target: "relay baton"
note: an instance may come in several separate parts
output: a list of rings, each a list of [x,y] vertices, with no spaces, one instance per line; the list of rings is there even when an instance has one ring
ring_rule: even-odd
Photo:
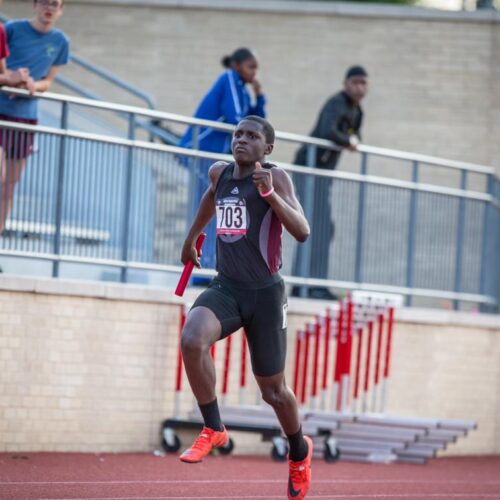
[[[177,287],[175,291],[175,295],[179,296],[183,296],[185,290],[190,277],[194,267],[194,264],[192,260],[189,260],[185,265],[182,273],[179,280]],[[198,237],[195,246],[198,256],[200,256],[202,246],[206,237],[206,233],[202,232]]]

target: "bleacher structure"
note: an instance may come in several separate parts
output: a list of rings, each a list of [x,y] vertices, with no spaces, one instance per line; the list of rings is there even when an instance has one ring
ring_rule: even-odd
[[[293,386],[300,408],[303,431],[314,439],[316,456],[333,463],[337,459],[363,462],[423,464],[477,427],[475,422],[467,420],[399,416],[386,413],[386,397],[390,375],[391,352],[395,309],[403,303],[400,296],[361,292],[353,292],[349,297],[298,331],[295,352]],[[240,355],[240,389],[239,404],[228,404],[228,381],[230,372],[231,336],[226,342],[223,366],[221,398],[221,417],[228,430],[253,432],[272,442],[271,456],[278,461],[287,459],[287,443],[273,409],[261,401],[254,405],[246,404],[246,357],[245,338],[242,334],[242,347]],[[169,452],[179,451],[181,444],[175,430],[181,428],[199,429],[202,419],[196,404],[184,419],[180,415],[180,397],[182,389],[182,359],[179,354],[177,369],[176,402],[175,416],[162,422],[163,447]],[[221,453],[230,453],[235,444],[231,441]]]

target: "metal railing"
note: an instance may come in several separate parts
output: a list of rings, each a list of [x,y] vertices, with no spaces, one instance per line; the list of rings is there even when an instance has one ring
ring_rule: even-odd
[[[70,63],[93,75],[102,83],[103,81],[111,85],[114,92],[118,89],[135,98],[143,102],[146,107],[150,109],[156,109],[156,104],[154,99],[151,95],[114,74],[106,69],[99,66],[74,53],[70,53]],[[147,132],[151,141],[157,139],[167,144],[174,145],[178,142],[179,138],[175,133],[150,120],[142,120],[138,119],[135,123],[136,127]],[[55,82],[78,96],[93,100],[106,101],[104,97],[77,83],[62,74],[58,74],[55,79]],[[0,22],[4,23],[10,20],[8,17],[0,13]],[[108,127],[116,129],[110,120]],[[117,112],[117,116],[128,118]],[[80,123],[84,120],[79,119]]]
[[[317,236],[303,245],[300,253],[293,239],[285,235],[283,273],[291,284],[402,293],[417,304],[440,304],[443,300],[457,308],[478,304],[484,310],[498,310],[500,237],[500,185],[491,167],[360,145],[360,172],[333,171],[280,163],[294,178],[303,206]],[[180,272],[179,252],[196,204],[192,183],[210,162],[231,157],[136,140],[136,123],[139,118],[156,119],[194,126],[194,138],[206,127],[232,132],[233,126],[157,111],[47,93],[39,97],[61,103],[61,129],[0,122],[0,130],[14,137],[27,131],[36,134],[36,153],[30,157],[26,171],[14,197],[14,206],[0,242],[0,255],[34,258],[52,262],[52,275],[58,276],[64,263],[93,264],[120,271],[116,279],[129,281],[131,272],[142,271]],[[126,114],[128,118],[128,139],[67,130],[67,115],[71,106],[82,106]],[[337,149],[331,142],[277,131],[277,141],[296,142],[308,145],[308,163],[313,166],[316,148]],[[328,253],[324,277],[313,269],[318,262],[317,249],[333,218],[336,228],[335,237],[327,246]],[[458,186],[448,187],[432,181],[422,182],[422,171],[428,176],[429,167],[449,171],[448,185],[454,173],[458,174]],[[403,171],[408,164],[409,180],[378,175],[391,161],[397,161],[397,171]],[[331,206],[329,212],[317,207],[318,193],[328,193]],[[11,93],[27,95],[24,91],[6,89]],[[209,274],[214,271],[204,270],[199,274]]]
[[[118,87],[132,95],[143,101],[149,109],[156,109],[156,104],[154,98],[150,95],[142,90],[128,83],[107,70],[92,63],[73,53],[70,56],[71,62],[98,77],[110,83],[115,87]],[[68,80],[58,75],[60,82],[64,85]]]

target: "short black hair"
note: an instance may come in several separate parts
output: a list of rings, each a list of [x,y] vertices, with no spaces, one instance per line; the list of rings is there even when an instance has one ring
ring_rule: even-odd
[[[263,118],[259,116],[255,115],[250,115],[243,118],[240,122],[245,121],[253,121],[259,123],[263,129],[267,144],[274,144],[275,140],[275,131],[273,127],[270,122]]]
[[[64,0],[61,0],[61,6],[65,5],[64,4]],[[38,3],[39,0],[34,0],[34,4]]]
[[[364,67],[359,65],[349,67],[346,72],[345,79],[348,79],[355,76],[359,76],[368,77],[368,73]]]

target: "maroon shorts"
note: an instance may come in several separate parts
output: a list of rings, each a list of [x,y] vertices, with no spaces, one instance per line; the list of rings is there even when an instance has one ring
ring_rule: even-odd
[[[20,159],[24,159],[31,155],[33,151],[34,133],[25,131],[4,128],[0,126],[0,146],[4,151],[7,158]],[[32,125],[36,125],[38,120],[18,118],[0,114],[0,120],[18,123],[23,123]]]

